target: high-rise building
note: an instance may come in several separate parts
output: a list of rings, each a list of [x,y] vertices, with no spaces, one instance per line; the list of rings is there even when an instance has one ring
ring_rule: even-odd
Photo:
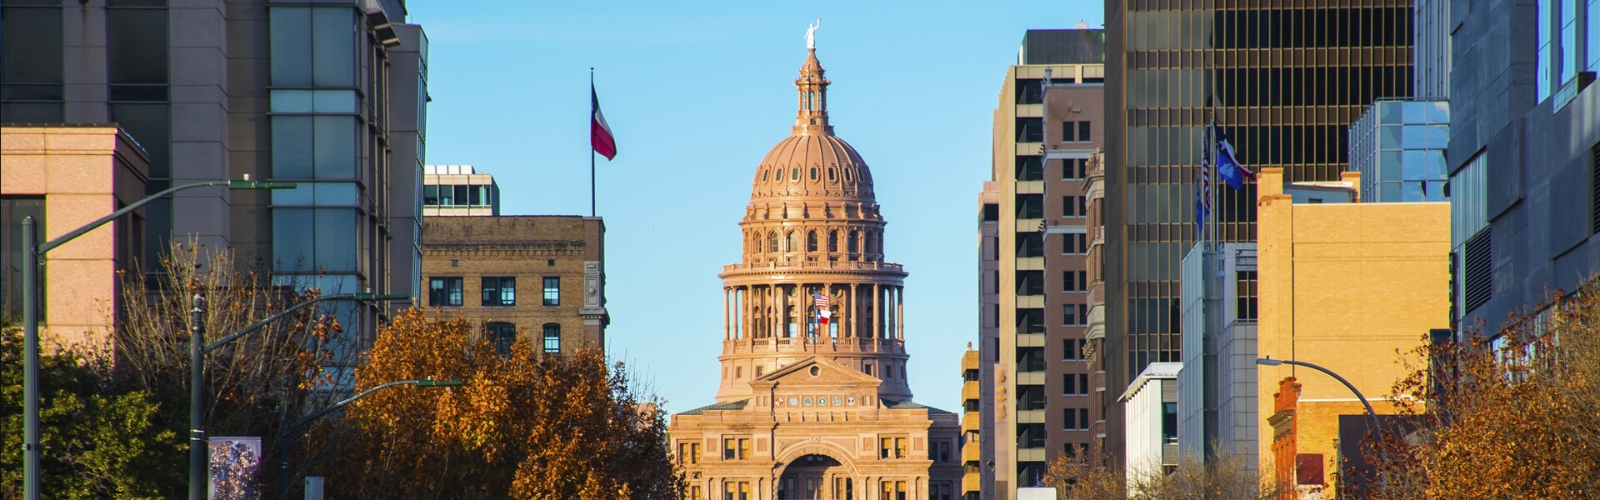
[[[1108,392],[1120,392],[1148,363],[1180,361],[1179,312],[1181,258],[1195,242],[1193,197],[1197,169],[1205,147],[1205,127],[1215,120],[1237,150],[1239,160],[1250,168],[1281,167],[1290,180],[1336,180],[1348,164],[1348,127],[1375,98],[1411,96],[1412,4],[1402,0],[1358,0],[1336,3],[1293,0],[1175,0],[1111,0],[1106,2],[1106,73],[1113,84],[1106,89],[1106,256],[1106,368]],[[1215,184],[1212,230],[1221,242],[1253,241],[1255,234],[1255,187],[1247,181],[1242,191]],[[1107,451],[1124,450],[1122,429],[1109,428]],[[1107,407],[1106,421],[1114,427],[1123,421],[1120,404]]]
[[[1095,438],[1093,429],[1099,418],[1099,393],[1090,389],[1088,364],[1083,353],[1089,321],[1087,255],[1089,243],[1085,182],[1090,154],[1102,144],[1103,32],[1083,25],[1071,30],[1030,30],[1025,33],[1016,64],[1008,67],[994,115],[993,156],[991,172],[993,231],[980,235],[985,251],[980,282],[988,295],[980,295],[984,328],[993,330],[994,362],[995,408],[989,426],[993,431],[993,468],[994,498],[1015,498],[1016,488],[1040,485],[1051,461],[1062,454],[1081,454]],[[985,200],[985,218],[992,213]],[[979,331],[986,343],[988,330]]]
[[[669,427],[673,448],[689,477],[690,498],[770,499],[775,498],[956,498],[962,490],[961,428],[957,414],[913,402],[907,378],[906,318],[901,307],[904,269],[886,260],[883,236],[886,223],[875,200],[873,177],[862,155],[833,133],[828,114],[828,79],[812,48],[796,81],[799,109],[790,135],[773,147],[755,170],[749,202],[741,224],[742,261],[723,268],[725,306],[721,374],[714,404],[673,415]]]
[[[610,319],[605,305],[604,242],[605,227],[601,218],[576,216],[424,216],[422,268],[427,295],[418,302],[428,306],[462,313],[465,317],[484,320],[483,333],[501,349],[508,349],[520,334],[530,336],[536,352],[551,353],[570,352],[580,346],[605,347],[605,328]]]
[[[418,293],[420,186],[426,119],[427,39],[419,26],[406,24],[403,0],[339,1],[313,4],[262,0],[177,2],[158,0],[112,0],[88,3],[30,0],[1,5],[0,123],[118,124],[149,154],[147,193],[190,182],[242,178],[299,182],[298,190],[231,192],[221,187],[187,190],[147,206],[141,262],[155,262],[172,239],[194,239],[210,248],[235,248],[241,262],[263,262],[279,284],[321,288],[325,292]],[[370,342],[384,305],[350,303],[335,307],[358,346]]]
[[[423,217],[442,216],[500,216],[500,191],[492,175],[476,171],[472,165],[428,165],[424,167],[422,205]]]
[[[969,344],[968,349],[962,356],[961,363],[963,383],[961,393],[963,408],[961,419],[960,453],[963,470],[959,499],[964,500],[979,500],[983,498],[982,449],[981,434],[983,387],[980,376],[980,353]]]
[[[998,393],[999,385],[995,376],[1000,364],[1000,303],[999,268],[1001,257],[999,238],[1000,203],[997,182],[984,182],[979,197],[978,223],[979,231],[978,247],[979,253],[978,271],[979,339],[978,351],[979,383],[979,420],[971,423],[979,429],[979,459],[977,463],[967,462],[966,468],[978,467],[980,477],[979,499],[994,499],[996,483],[996,410],[1004,401]],[[970,424],[964,418],[963,430]]]
[[[1458,336],[1465,338],[1476,317],[1492,329],[1508,319],[1512,311],[1552,300],[1551,290],[1573,291],[1600,268],[1600,191],[1600,119],[1600,88],[1592,84],[1600,67],[1600,0],[1526,0],[1472,5],[1464,12],[1452,12],[1453,77],[1450,81],[1452,124],[1448,151],[1452,231],[1453,313]]]

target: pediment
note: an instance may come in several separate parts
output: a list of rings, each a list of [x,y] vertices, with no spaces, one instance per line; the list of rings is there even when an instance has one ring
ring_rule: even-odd
[[[763,389],[776,387],[780,390],[806,386],[855,387],[870,388],[874,393],[882,381],[852,368],[823,357],[814,355],[762,376],[751,383],[753,388]]]

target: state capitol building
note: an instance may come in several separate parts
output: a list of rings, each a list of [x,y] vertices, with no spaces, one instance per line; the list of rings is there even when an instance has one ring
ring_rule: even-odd
[[[826,499],[953,500],[959,496],[961,471],[958,415],[915,403],[907,381],[904,314],[901,310],[904,269],[886,260],[882,243],[885,223],[876,204],[871,173],[857,150],[835,135],[827,117],[827,79],[812,47],[796,81],[799,109],[791,135],[772,148],[755,171],[750,201],[740,225],[743,233],[742,262],[723,267],[725,337],[720,355],[721,377],[714,404],[672,415],[669,432],[676,455],[688,475],[688,498],[719,500]]]

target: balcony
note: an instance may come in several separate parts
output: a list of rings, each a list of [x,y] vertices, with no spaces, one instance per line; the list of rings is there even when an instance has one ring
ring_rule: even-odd
[[[832,261],[820,260],[816,261],[794,260],[747,264],[735,264],[725,265],[723,273],[746,272],[776,271],[780,270],[789,271],[799,270],[804,271],[883,271],[904,272],[901,264],[876,261]]]
[[[1034,270],[1041,271],[1045,269],[1044,257],[1018,257],[1016,260],[1016,270],[1022,271],[1027,270]]]
[[[1017,423],[1022,424],[1042,424],[1046,423],[1045,410],[1022,410],[1017,412]]]
[[[1016,297],[1016,305],[1015,307],[1023,309],[1042,309],[1045,305],[1045,299],[1044,295],[1022,295]]]
[[[1016,462],[1046,462],[1046,450],[1043,448],[1025,448],[1017,450]]]
[[[1042,334],[1020,334],[1016,335],[1017,341],[1016,347],[1046,347],[1046,335],[1041,333]]]
[[[963,463],[976,462],[981,461],[981,446],[976,442],[966,442],[962,448],[961,455]]]
[[[969,472],[963,475],[962,482],[962,493],[964,497],[968,493],[977,492],[981,492],[981,473]]]
[[[1045,187],[1043,181],[1016,181],[1016,194],[1043,194]]]
[[[1021,385],[1045,385],[1045,380],[1046,372],[1042,371],[1037,371],[1035,372],[1021,372],[1016,374],[1016,384]]]
[[[1041,232],[1041,230],[1043,219],[1035,218],[1029,218],[1027,219],[1016,219],[1015,231],[1022,233],[1034,233]]]
[[[961,394],[963,401],[976,400],[981,398],[979,382],[977,381],[967,381],[963,383]]]
[[[961,429],[963,433],[968,432],[979,432],[981,429],[981,418],[978,417],[979,414],[973,413],[970,418],[963,417],[961,423]],[[976,448],[976,445],[971,447]]]

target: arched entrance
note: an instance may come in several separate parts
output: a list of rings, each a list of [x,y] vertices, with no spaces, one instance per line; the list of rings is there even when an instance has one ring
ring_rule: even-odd
[[[778,491],[776,499],[781,500],[824,500],[857,498],[856,492],[860,487],[856,484],[848,467],[833,458],[822,454],[813,453],[799,456],[788,462],[777,482]]]

